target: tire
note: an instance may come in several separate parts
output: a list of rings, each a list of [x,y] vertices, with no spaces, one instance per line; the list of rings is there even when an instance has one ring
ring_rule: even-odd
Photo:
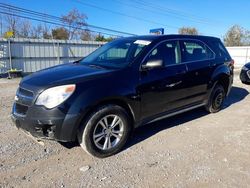
[[[225,91],[224,87],[220,84],[217,84],[214,88],[210,95],[208,102],[209,103],[205,106],[207,111],[210,113],[215,113],[221,110],[222,109],[225,97]]]
[[[250,82],[243,82],[242,80],[242,84],[249,85],[250,85]]]
[[[89,154],[96,157],[100,158],[104,158],[115,154],[119,152],[123,148],[127,141],[131,132],[131,123],[130,118],[126,111],[122,107],[115,105],[108,105],[100,108],[95,112],[91,114],[85,123],[86,123],[86,126],[83,125],[78,132],[78,141],[81,147]]]

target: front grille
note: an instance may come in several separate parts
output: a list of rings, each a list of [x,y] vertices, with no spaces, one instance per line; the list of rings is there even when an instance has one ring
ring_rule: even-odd
[[[18,88],[16,95],[16,103],[25,105],[26,106],[31,106],[33,101],[33,92],[20,87],[21,88]]]
[[[25,116],[28,110],[28,106],[23,105],[16,103],[15,104],[15,113],[20,115]]]
[[[31,106],[33,102],[34,95],[33,92],[23,88],[19,87],[16,94],[14,108],[14,113],[17,115],[25,116],[29,108],[29,106]]]
[[[33,92],[20,87],[19,86],[18,92],[19,94],[30,97],[33,97]]]

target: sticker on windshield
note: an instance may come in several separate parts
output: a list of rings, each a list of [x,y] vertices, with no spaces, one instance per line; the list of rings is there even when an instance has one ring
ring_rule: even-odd
[[[142,40],[137,40],[133,43],[136,44],[145,45],[146,46],[150,44],[151,42],[152,41]]]

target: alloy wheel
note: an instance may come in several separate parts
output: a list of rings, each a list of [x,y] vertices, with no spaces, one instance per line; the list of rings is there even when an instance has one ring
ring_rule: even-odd
[[[120,141],[123,135],[124,131],[124,125],[122,120],[119,116],[115,115],[108,115],[104,117],[96,124],[93,134],[93,140],[96,147],[102,150],[108,150],[114,148]]]

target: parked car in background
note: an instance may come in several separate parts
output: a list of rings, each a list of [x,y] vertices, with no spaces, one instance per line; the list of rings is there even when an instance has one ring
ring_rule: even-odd
[[[160,36],[138,36],[118,39],[101,47],[85,58],[76,62],[57,66],[37,72],[24,78],[21,82],[17,91],[12,113],[12,118],[18,128],[22,129],[36,137],[51,139],[64,142],[68,142],[78,140],[83,149],[90,154],[100,158],[112,155],[120,151],[127,142],[132,131],[139,126],[204,106],[208,112],[215,113],[222,109],[224,99],[229,94],[233,80],[233,61],[219,38],[200,36],[172,35],[162,35]]]
[[[245,64],[243,67],[242,67],[240,75],[240,79],[242,82],[242,83],[246,84],[250,84],[250,63]]]

